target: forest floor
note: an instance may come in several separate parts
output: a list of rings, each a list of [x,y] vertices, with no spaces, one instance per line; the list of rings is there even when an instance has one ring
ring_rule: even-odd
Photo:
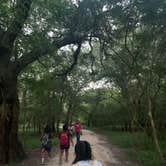
[[[129,159],[127,156],[127,152],[129,152],[125,149],[123,149],[111,144],[111,140],[109,140],[105,137],[102,136],[104,135],[95,134],[97,133],[87,130],[83,130],[83,135],[81,136],[81,140],[87,140],[91,145],[94,158],[94,159],[98,160],[102,162],[103,166],[137,166],[139,165],[129,160]],[[28,158],[21,163],[16,165],[20,166],[36,166],[41,165],[40,149],[35,149],[28,154]],[[52,158],[50,159],[46,159],[44,165],[51,166],[59,166],[59,149],[56,147],[54,147],[52,153]],[[67,164],[64,160],[61,166],[69,166],[73,165],[71,164],[74,158],[74,147],[72,147],[70,148],[69,157],[69,161]],[[75,142],[75,137],[74,140]]]

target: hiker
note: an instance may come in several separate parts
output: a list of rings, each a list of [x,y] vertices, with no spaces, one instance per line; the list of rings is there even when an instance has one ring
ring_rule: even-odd
[[[42,160],[42,164],[43,164],[45,159],[46,153],[47,152],[48,153],[48,157],[51,158],[51,152],[52,146],[52,142],[51,138],[52,140],[52,135],[51,130],[47,125],[44,130],[44,132],[41,137],[40,139],[42,143],[41,152]]]
[[[71,166],[102,166],[101,162],[100,162],[96,160],[92,160],[92,153],[90,144],[86,141],[79,141],[75,146],[75,158],[72,164],[74,164]]]
[[[74,126],[75,130],[75,133],[77,142],[81,141],[80,140],[80,136],[82,132],[81,128],[81,124],[78,119]]]
[[[72,137],[68,129],[68,125],[64,125],[63,127],[63,131],[59,134],[60,148],[60,157],[59,161],[61,165],[62,163],[62,158],[65,151],[65,161],[68,162],[68,159],[70,144],[71,141],[73,147],[73,142]]]
[[[74,133],[74,127],[71,121],[69,125],[68,124],[68,129],[72,137],[73,137]]]

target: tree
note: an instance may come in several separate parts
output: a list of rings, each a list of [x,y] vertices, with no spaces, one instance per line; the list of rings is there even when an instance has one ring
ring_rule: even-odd
[[[1,152],[0,160],[4,163],[22,156],[25,154],[18,140],[18,129],[19,109],[19,105],[17,87],[17,78],[26,66],[38,59],[42,56],[55,54],[54,53],[59,49],[64,46],[72,44],[77,45],[77,49],[75,50],[73,63],[69,69],[71,69],[76,64],[77,58],[81,48],[81,43],[86,40],[87,40],[89,35],[94,36],[96,35],[96,29],[101,21],[96,21],[96,18],[103,13],[102,9],[103,5],[98,2],[97,5],[93,6],[94,2],[90,1],[91,6],[89,7],[88,1],[81,1],[77,5],[67,1],[55,0],[57,1],[50,0],[46,3],[41,0],[34,1],[28,0],[7,1],[9,0],[1,2],[0,33],[1,42],[0,40],[0,53],[1,51],[0,60],[0,154]]]
[[[103,41],[104,39],[103,46],[104,57],[102,62],[104,70],[105,77],[107,77],[117,85],[121,90],[122,95],[125,100],[126,106],[129,105],[128,109],[129,109],[132,115],[132,123],[146,128],[146,122],[151,128],[150,132],[157,150],[162,160],[164,161],[163,155],[160,148],[157,133],[155,121],[156,109],[156,101],[160,92],[160,88],[165,81],[165,77],[164,75],[165,71],[163,63],[166,59],[164,50],[163,45],[166,41],[162,38],[165,36],[165,30],[162,28],[165,27],[165,22],[162,17],[166,15],[164,11],[166,7],[164,2],[159,0],[159,1],[152,2],[150,3],[146,1],[132,1],[124,3],[119,3],[112,11],[113,20],[115,26],[113,31],[109,25],[104,36],[102,37]],[[148,121],[145,121],[145,117],[147,117]]]

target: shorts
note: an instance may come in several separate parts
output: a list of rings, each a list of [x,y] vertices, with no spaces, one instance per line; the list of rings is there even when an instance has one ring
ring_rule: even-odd
[[[42,145],[41,149],[43,149],[49,153],[50,151],[51,153],[52,146],[50,145]]]
[[[60,145],[60,149],[63,150],[68,150],[70,147],[70,145]]]

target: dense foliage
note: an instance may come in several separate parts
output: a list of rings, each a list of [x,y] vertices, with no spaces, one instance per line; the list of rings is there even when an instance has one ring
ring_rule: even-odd
[[[166,0],[115,0],[50,0],[46,1],[42,0],[4,0],[0,2],[0,120],[0,153],[2,153],[0,160],[4,163],[17,158],[24,157],[24,151],[18,139],[18,131],[20,127],[25,132],[33,128],[40,133],[45,125],[50,125],[53,130],[58,132],[61,122],[69,122],[79,118],[89,126],[102,126],[109,125],[114,130],[120,130],[133,132],[138,131],[144,132],[147,136],[152,138],[162,161],[164,161],[163,151],[161,151],[159,139],[166,128],[166,124],[165,120],[166,116],[165,106],[166,102],[166,23]],[[92,82],[99,82],[101,88],[95,89],[88,89]]]

